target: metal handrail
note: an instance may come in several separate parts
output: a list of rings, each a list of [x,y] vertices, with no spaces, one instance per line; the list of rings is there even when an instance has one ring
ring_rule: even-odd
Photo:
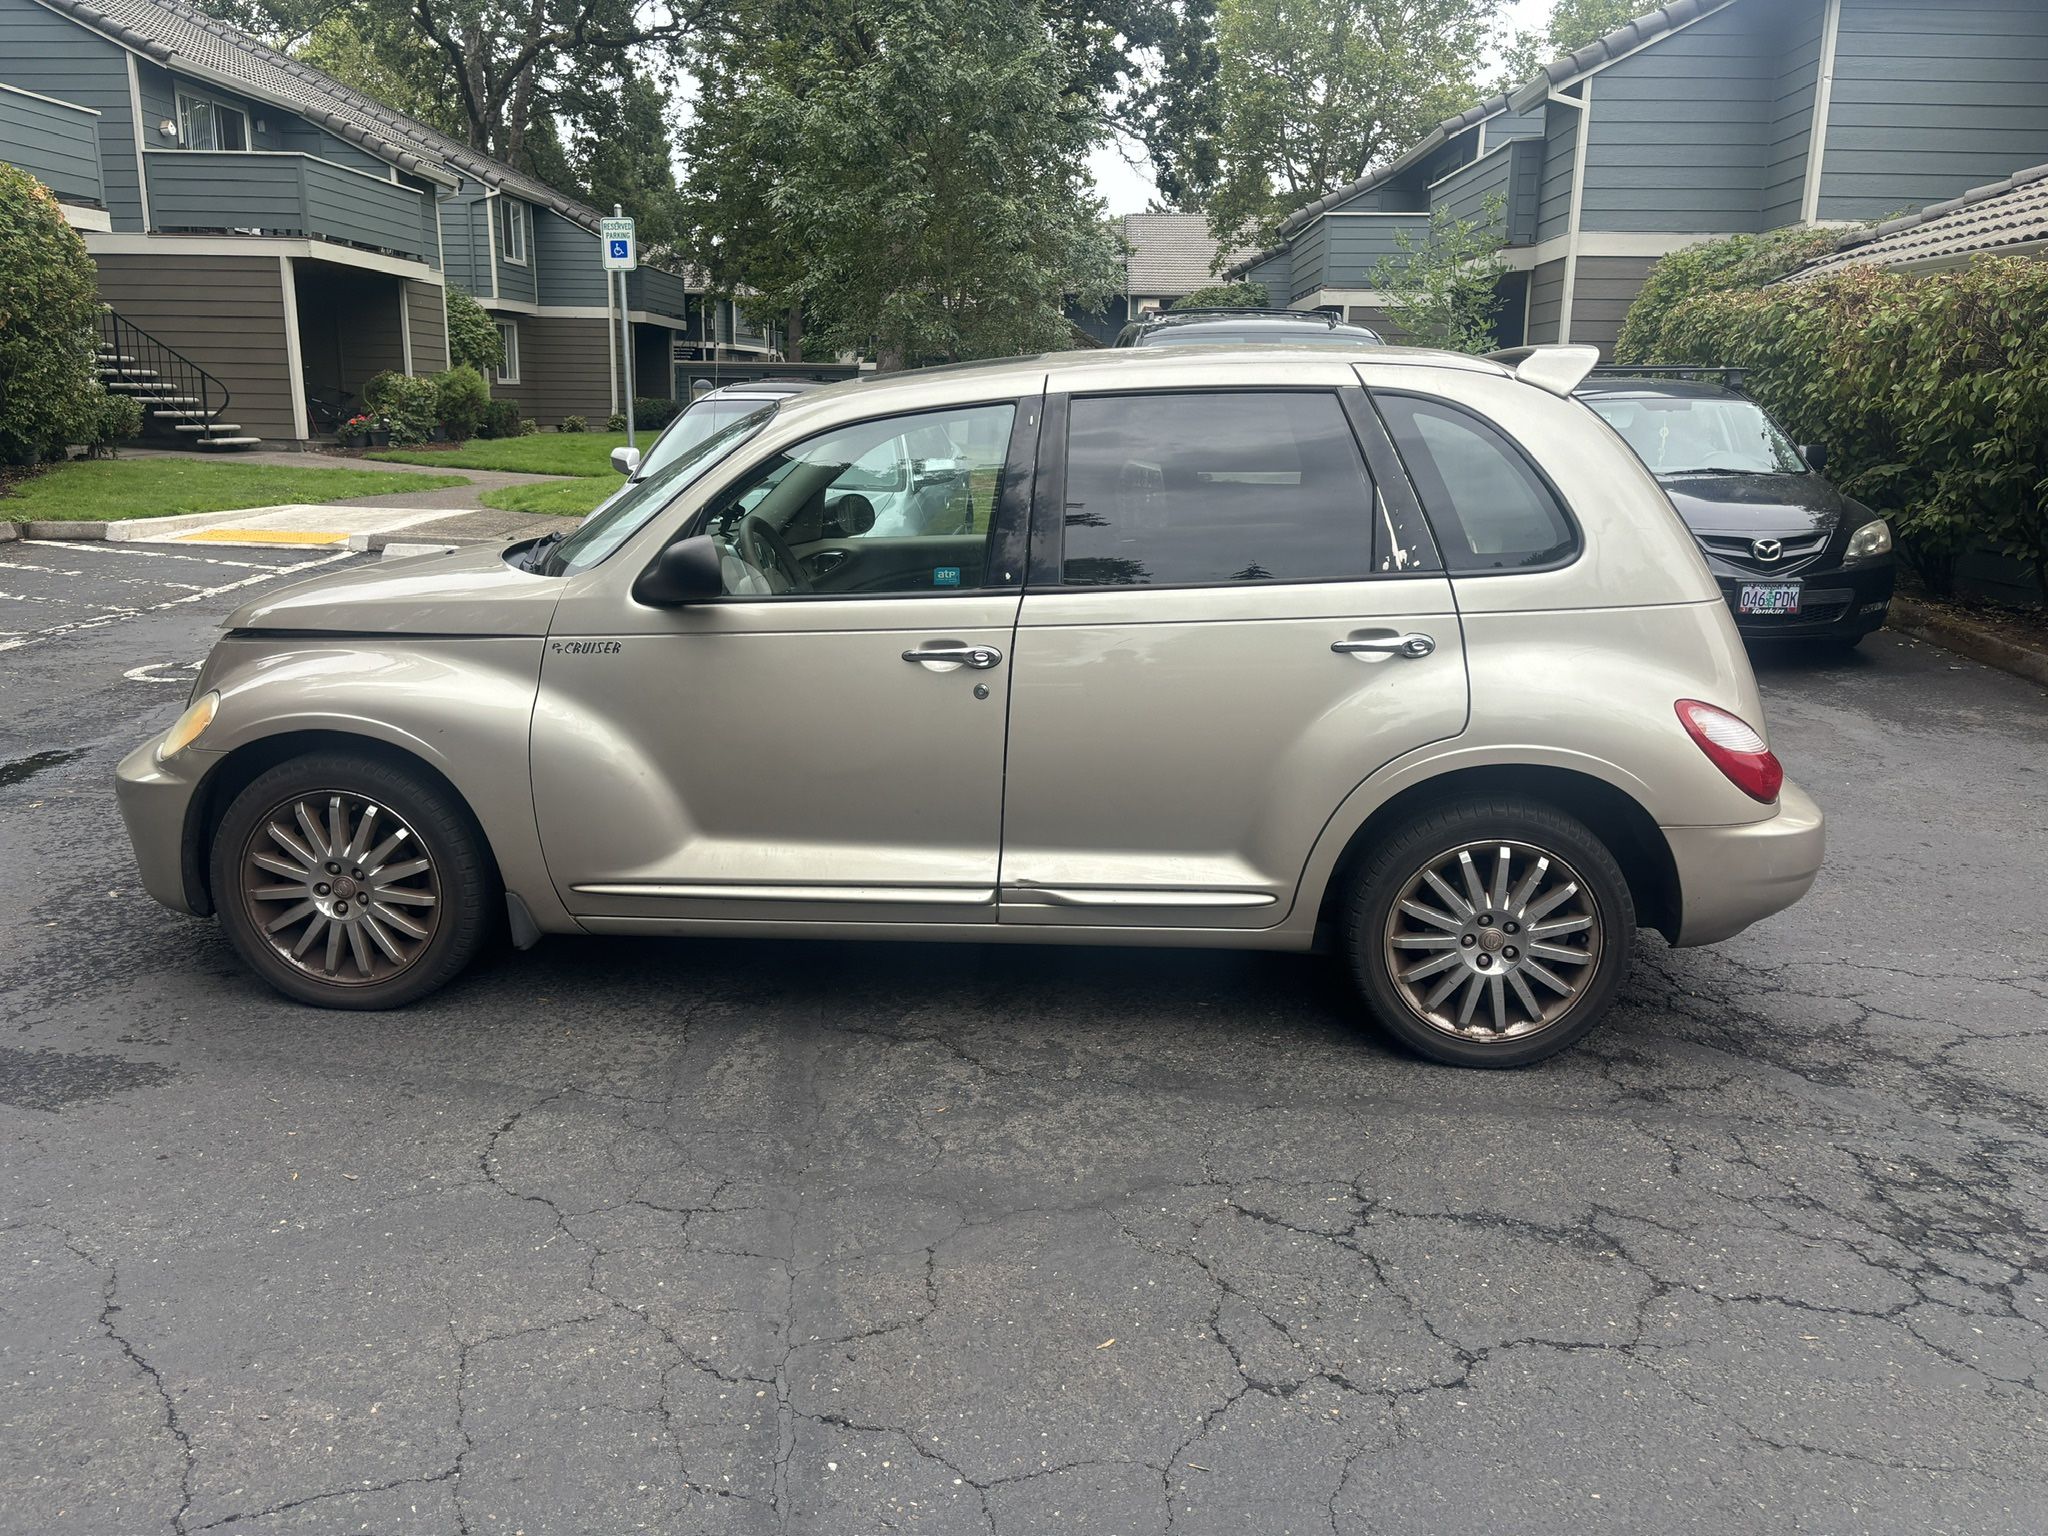
[[[197,400],[198,420],[203,430],[196,436],[201,441],[210,436],[210,424],[223,418],[231,394],[217,378],[179,352],[118,314],[109,306],[102,306],[99,326],[102,348],[115,355],[115,369],[136,368],[153,370],[158,381],[171,385],[170,394]],[[144,430],[153,419],[150,393],[135,396],[142,409]]]

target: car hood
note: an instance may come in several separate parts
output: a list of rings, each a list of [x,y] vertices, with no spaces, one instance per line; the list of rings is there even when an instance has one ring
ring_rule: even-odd
[[[337,635],[362,634],[504,637],[544,636],[560,593],[561,581],[516,569],[503,558],[504,545],[492,544],[461,548],[447,553],[371,562],[271,591],[236,610],[224,623],[228,630],[297,630]]]
[[[1791,537],[1834,532],[1852,504],[1819,474],[1740,473],[1673,476],[1660,482],[1688,527],[1696,534]]]

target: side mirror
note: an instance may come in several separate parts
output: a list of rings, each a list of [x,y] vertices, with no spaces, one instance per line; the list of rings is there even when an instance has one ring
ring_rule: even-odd
[[[1824,472],[1828,457],[1826,446],[1821,444],[1800,445],[1798,452],[1809,468],[1818,473]]]
[[[630,592],[635,601],[647,606],[671,608],[722,596],[722,562],[720,548],[710,535],[698,535],[669,544],[636,580]]]
[[[610,462],[613,469],[622,475],[631,478],[636,472],[642,460],[641,452],[636,448],[622,446],[613,448],[610,457]]]

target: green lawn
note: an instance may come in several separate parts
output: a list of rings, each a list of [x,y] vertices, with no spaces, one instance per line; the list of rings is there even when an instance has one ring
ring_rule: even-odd
[[[216,460],[152,459],[70,461],[0,490],[0,520],[116,520],[220,511],[285,503],[323,503],[366,496],[425,491],[465,483],[467,477],[350,469],[281,467]]]
[[[498,439],[473,439],[459,446],[444,447],[426,446],[375,450],[365,456],[370,459],[457,468],[571,476],[617,476],[608,459],[613,448],[625,445],[624,433],[593,433],[567,434],[550,432]],[[652,434],[641,433],[643,444]]]
[[[562,515],[580,515],[590,511],[625,484],[621,477],[604,478],[585,476],[557,482],[510,486],[484,491],[480,498],[485,506],[516,512]]]

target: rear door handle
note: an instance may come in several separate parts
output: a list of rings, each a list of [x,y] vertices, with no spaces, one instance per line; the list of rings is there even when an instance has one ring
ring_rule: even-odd
[[[991,669],[1002,661],[1002,653],[997,647],[946,642],[930,644],[902,652],[902,659],[907,662],[922,664],[961,664],[974,669]]]
[[[1392,655],[1406,659],[1419,659],[1431,655],[1437,646],[1434,638],[1426,633],[1411,632],[1397,635],[1354,636],[1331,643],[1331,651],[1340,654]]]

